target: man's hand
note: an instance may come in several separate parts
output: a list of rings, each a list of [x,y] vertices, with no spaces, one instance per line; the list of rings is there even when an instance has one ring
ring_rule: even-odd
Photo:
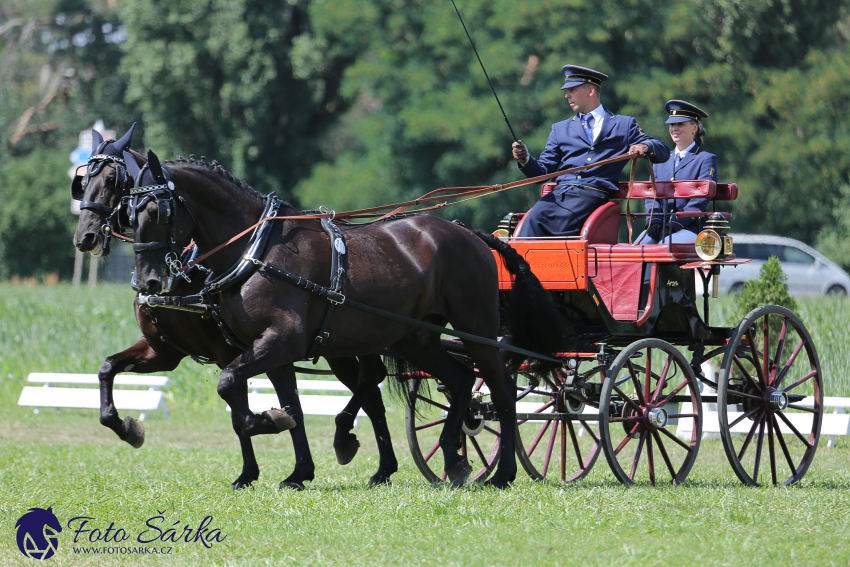
[[[655,223],[650,225],[646,232],[649,237],[653,239],[657,243],[659,243],[661,239],[662,229],[662,225],[659,223]]]
[[[630,146],[629,151],[629,155],[636,155],[640,157],[646,157],[646,153],[648,149],[648,145],[644,144],[638,144]]]
[[[524,166],[528,163],[529,159],[528,149],[522,141],[515,141],[512,145],[512,150],[513,158],[521,165],[519,166]]]

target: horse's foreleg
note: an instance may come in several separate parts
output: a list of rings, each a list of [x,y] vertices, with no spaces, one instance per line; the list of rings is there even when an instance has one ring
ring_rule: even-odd
[[[98,373],[100,396],[100,422],[114,431],[121,439],[137,449],[143,445],[145,432],[142,424],[137,420],[128,416],[121,420],[113,400],[113,392],[114,378],[118,373],[131,371],[141,373],[147,373],[169,371],[177,367],[183,355],[171,349],[161,349],[159,353],[152,348],[147,339],[143,337],[131,347],[119,353],[107,357],[100,366]]]
[[[233,412],[237,414],[242,433],[250,437],[259,434],[274,434],[293,428],[296,424],[284,409],[268,410],[257,416],[250,410],[246,396],[241,395],[242,388],[246,387],[248,379],[262,373],[266,373],[283,366],[290,365],[301,357],[302,349],[276,338],[272,335],[264,335],[254,342],[252,346],[240,355],[223,369],[220,375],[217,390],[220,397],[229,404]]]
[[[242,470],[239,476],[231,483],[231,487],[236,490],[248,487],[259,478],[259,467],[255,455],[251,439],[242,433],[242,421],[235,411],[231,410],[231,420],[233,428],[239,440],[243,462]],[[240,389],[240,395],[247,400],[247,382]]]
[[[305,489],[303,482],[313,480],[315,469],[306,434],[302,410],[297,390],[297,383],[293,365],[289,365],[273,370],[267,373],[275,389],[281,408],[285,408],[297,425],[289,430],[293,444],[296,462],[293,472],[279,484],[279,489],[292,488],[298,490]]]

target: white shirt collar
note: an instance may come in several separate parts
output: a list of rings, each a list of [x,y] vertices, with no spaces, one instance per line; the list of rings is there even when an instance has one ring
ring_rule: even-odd
[[[596,122],[599,122],[602,117],[603,117],[602,106],[600,103],[597,107],[588,113],[584,113],[593,115],[594,118]],[[580,116],[583,118],[584,116],[585,115]]]
[[[695,149],[696,145],[696,142],[692,142],[688,147],[681,151],[677,149],[676,151],[679,156],[680,160],[681,159],[691,152],[691,150]]]

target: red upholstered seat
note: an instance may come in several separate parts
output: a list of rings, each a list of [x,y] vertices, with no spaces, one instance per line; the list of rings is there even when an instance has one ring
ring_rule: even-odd
[[[619,231],[621,207],[620,203],[616,202],[608,202],[595,210],[585,222],[582,229],[580,236],[586,240],[588,244],[617,244],[619,237]]]

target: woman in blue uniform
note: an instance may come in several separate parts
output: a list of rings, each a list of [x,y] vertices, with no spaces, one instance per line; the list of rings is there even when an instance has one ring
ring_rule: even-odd
[[[656,180],[663,181],[709,179],[717,182],[717,160],[715,155],[702,150],[701,145],[706,133],[700,121],[709,115],[690,103],[679,100],[671,100],[666,103],[665,108],[669,115],[666,121],[669,126],[669,133],[676,146],[666,163],[652,165]],[[654,215],[647,217],[648,227],[642,240],[638,239],[640,244],[654,244],[660,241],[662,233],[662,213],[693,211],[706,212],[709,200],[704,198],[658,200],[647,199],[645,203],[647,212]],[[668,217],[668,232],[672,233],[663,242],[683,243],[694,242],[705,221],[704,217],[696,218],[682,218]]]

